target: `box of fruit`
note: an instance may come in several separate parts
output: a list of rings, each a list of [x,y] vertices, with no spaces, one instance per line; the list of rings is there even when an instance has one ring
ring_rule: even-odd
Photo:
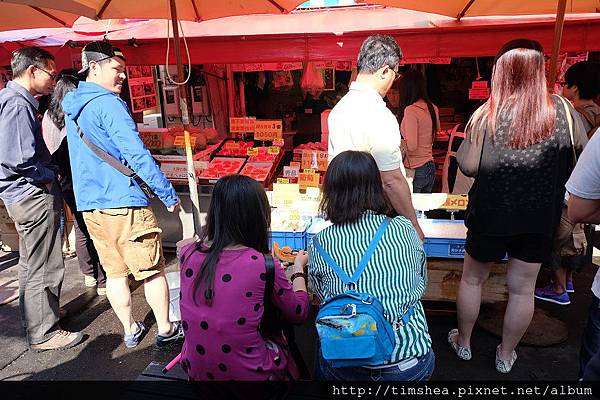
[[[246,162],[245,158],[225,157],[215,157],[209,164],[207,169],[202,172],[198,178],[211,184],[216,182],[219,179],[224,176],[238,173]]]

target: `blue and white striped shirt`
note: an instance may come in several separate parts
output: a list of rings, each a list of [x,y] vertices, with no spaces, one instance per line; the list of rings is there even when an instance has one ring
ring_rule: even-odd
[[[382,302],[387,318],[391,323],[399,320],[410,307],[414,305],[414,313],[407,324],[396,329],[396,344],[391,363],[424,355],[431,349],[431,340],[423,307],[420,300],[425,291],[427,282],[427,268],[426,257],[423,247],[412,224],[405,217],[395,217],[390,223],[367,266],[358,281],[356,290],[374,295]],[[354,271],[385,216],[366,210],[356,223],[330,226],[316,235],[323,248],[350,277]],[[326,263],[310,242],[309,248],[309,285],[321,301],[345,292],[344,283]]]

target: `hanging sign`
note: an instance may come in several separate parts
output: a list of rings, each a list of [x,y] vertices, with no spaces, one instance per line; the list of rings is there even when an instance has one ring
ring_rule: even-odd
[[[137,66],[127,66],[126,69],[132,107],[132,112],[139,112],[157,107],[156,89],[153,68],[150,66]]]

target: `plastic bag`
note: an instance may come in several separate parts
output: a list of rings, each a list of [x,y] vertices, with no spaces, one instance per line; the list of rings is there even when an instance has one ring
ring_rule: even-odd
[[[318,70],[313,62],[308,62],[305,67],[303,73],[301,84],[301,88],[304,94],[304,95],[309,94],[314,98],[319,98],[324,89],[324,81],[322,73]]]

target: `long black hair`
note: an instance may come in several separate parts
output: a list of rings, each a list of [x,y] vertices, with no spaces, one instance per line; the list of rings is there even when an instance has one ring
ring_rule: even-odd
[[[229,175],[218,180],[213,189],[212,198],[208,211],[206,225],[200,239],[189,254],[184,254],[183,265],[196,250],[207,254],[193,283],[194,299],[200,287],[204,288],[205,304],[211,304],[214,296],[214,280],[216,268],[221,254],[225,247],[232,245],[243,245],[265,254],[269,253],[269,231],[271,216],[271,210],[263,187],[254,179],[241,175]]]
[[[399,104],[399,120],[402,121],[406,107],[411,105],[419,100],[423,100],[426,104],[432,121],[432,136],[435,140],[435,135],[439,128],[437,121],[437,118],[434,106],[429,97],[427,91],[425,78],[421,72],[415,69],[411,69],[403,75],[399,84],[400,95]]]
[[[65,126],[64,117],[65,115],[62,106],[62,102],[66,94],[77,88],[79,80],[78,77],[78,72],[74,69],[64,69],[58,75],[55,88],[53,93],[47,110],[50,118],[58,129],[62,130]]]
[[[327,219],[334,224],[349,224],[357,222],[364,211],[371,210],[377,213],[391,216],[392,208],[384,192],[380,173],[374,158],[370,153],[355,151],[344,151],[336,156],[330,163],[324,178],[323,193],[320,209]]]

